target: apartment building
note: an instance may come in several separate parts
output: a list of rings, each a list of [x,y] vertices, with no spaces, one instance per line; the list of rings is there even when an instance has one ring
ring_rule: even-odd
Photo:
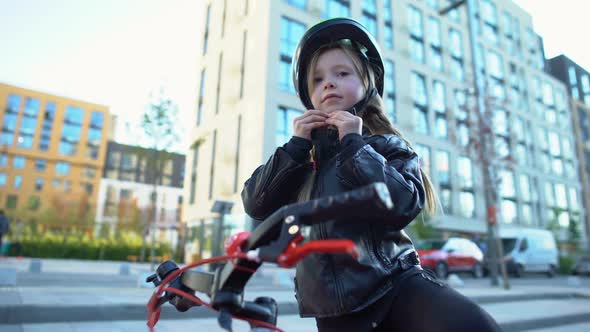
[[[486,210],[481,167],[475,155],[468,151],[480,132],[473,125],[473,54],[479,58],[479,69],[486,79],[484,98],[495,137],[499,168],[497,183],[502,227],[546,227],[553,222],[566,229],[572,218],[584,218],[584,210],[579,201],[581,189],[577,174],[578,161],[575,153],[570,105],[567,101],[568,87],[546,72],[541,38],[534,32],[531,16],[510,0],[476,0],[475,38],[477,46],[473,53],[470,47],[467,13],[463,5],[441,16],[439,10],[449,5],[449,0],[303,0],[215,1],[202,1],[202,33],[197,41],[202,49],[198,62],[200,76],[191,137],[194,143],[186,161],[184,220],[189,224],[214,218],[210,211],[215,199],[235,202],[230,218],[238,224],[248,223],[239,198],[243,183],[260,164],[264,163],[277,147],[285,143],[292,136],[292,120],[304,111],[291,83],[291,59],[300,38],[307,29],[323,19],[335,17],[351,17],[365,25],[380,43],[386,69],[384,100],[391,120],[414,144],[439,193],[444,212],[433,220],[434,226],[444,231],[482,233],[486,230]]]
[[[110,141],[107,146],[107,155],[98,192],[98,202],[96,212],[96,222],[108,225],[112,229],[138,226],[147,220],[156,229],[162,230],[171,243],[176,243],[176,231],[180,224],[182,210],[185,158],[182,154],[160,151],[160,155],[153,149],[121,144]],[[161,176],[156,170],[161,167]]]
[[[10,213],[23,219],[37,215],[50,208],[58,210],[66,208],[70,205],[92,209],[96,204],[98,187],[105,158],[107,140],[112,136],[112,119],[107,106],[1,83],[0,84],[0,123],[1,127],[0,140],[0,207]]]
[[[584,211],[589,211],[590,207],[590,103],[590,73],[565,55],[559,55],[547,61],[548,68],[550,73],[566,85],[572,114],[572,122],[575,140],[575,150],[579,163],[578,171],[582,186]],[[584,220],[580,220],[585,224],[586,232],[590,231],[590,217],[586,214]],[[590,235],[590,233],[586,233],[587,239]]]

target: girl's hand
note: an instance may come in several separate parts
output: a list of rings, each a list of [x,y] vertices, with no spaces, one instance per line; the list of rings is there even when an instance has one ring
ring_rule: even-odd
[[[329,114],[325,122],[330,125],[337,126],[339,133],[339,139],[342,140],[342,138],[348,134],[353,133],[361,134],[363,122],[361,118],[350,113],[346,111],[334,111]]]
[[[304,114],[300,116],[295,118],[293,122],[294,132],[294,136],[300,137],[311,141],[311,131],[316,128],[323,127],[329,125],[324,121],[328,118],[328,114],[318,110],[307,110]]]

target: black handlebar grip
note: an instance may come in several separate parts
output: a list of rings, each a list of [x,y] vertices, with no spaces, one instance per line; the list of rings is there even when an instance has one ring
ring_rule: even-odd
[[[311,224],[344,216],[348,218],[353,217],[363,217],[381,214],[394,207],[388,189],[384,183],[379,182],[358,189],[340,194],[313,200],[300,204],[287,207],[284,212],[287,216],[292,215],[299,216],[304,224]]]

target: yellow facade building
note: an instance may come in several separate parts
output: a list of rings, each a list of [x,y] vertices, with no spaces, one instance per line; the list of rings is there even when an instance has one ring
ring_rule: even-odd
[[[69,207],[82,208],[89,212],[96,206],[98,189],[106,154],[107,142],[112,136],[113,121],[107,106],[96,104],[0,83],[0,208],[12,216],[23,219],[32,218],[52,208],[58,213],[69,211]]]

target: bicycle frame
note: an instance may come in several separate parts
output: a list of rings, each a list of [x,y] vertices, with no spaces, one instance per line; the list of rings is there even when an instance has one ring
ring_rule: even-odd
[[[204,305],[220,312],[219,323],[225,329],[231,331],[231,317],[248,320],[255,325],[281,331],[268,322],[273,321],[273,311],[258,303],[243,300],[244,288],[252,276],[263,263],[274,263],[282,267],[291,267],[296,265],[302,258],[311,253],[344,253],[357,257],[354,241],[346,240],[323,240],[303,242],[301,228],[334,219],[342,215],[352,218],[378,216],[394,208],[386,185],[382,183],[375,183],[358,189],[332,196],[284,206],[268,217],[251,233],[245,232],[232,236],[226,243],[226,256],[209,259],[179,269],[175,262],[169,261],[162,263],[158,268],[156,273],[148,278],[148,282],[153,282],[158,288],[148,303],[148,325],[152,330],[159,318],[160,306],[169,301],[178,311],[185,311],[193,306]],[[231,260],[212,272],[189,270],[196,266],[224,260]],[[212,301],[209,305],[193,295],[195,291],[207,294]]]

